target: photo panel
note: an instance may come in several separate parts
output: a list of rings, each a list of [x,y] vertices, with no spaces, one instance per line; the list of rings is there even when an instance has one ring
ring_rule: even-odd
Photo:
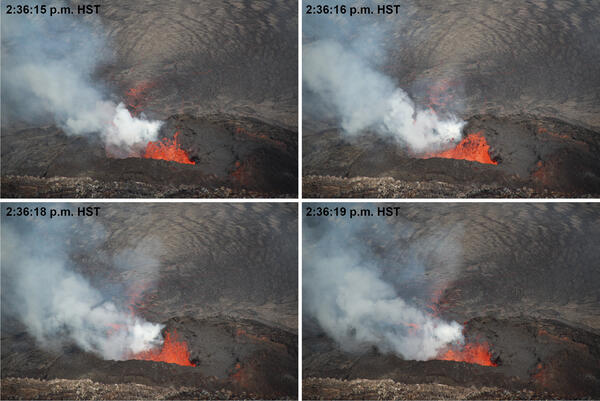
[[[98,203],[94,204],[78,203],[9,203],[2,206],[1,316],[2,346],[2,399],[298,399],[298,212],[296,203],[221,204],[215,203]]]
[[[298,2],[267,0],[243,2],[233,0],[117,1],[111,0],[93,4],[82,2],[22,2],[10,0],[2,3],[2,109],[1,130],[2,197],[18,198],[297,198],[298,185]]]
[[[600,205],[579,203],[374,203],[307,203],[303,204],[302,317],[302,373],[303,399],[591,399],[600,397],[600,335],[600,269]]]
[[[583,1],[459,0],[444,1],[417,0],[345,2],[303,0],[302,5],[302,127],[303,197],[308,198],[564,198],[598,197],[600,193],[600,98],[600,53],[598,49],[600,3]]]

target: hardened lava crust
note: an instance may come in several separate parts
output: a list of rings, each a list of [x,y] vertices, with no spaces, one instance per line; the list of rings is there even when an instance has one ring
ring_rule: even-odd
[[[538,118],[522,115],[499,118],[489,115],[479,115],[469,118],[464,130],[467,135],[481,133],[490,147],[489,156],[496,164],[485,164],[473,161],[437,157],[423,158],[413,154],[392,140],[367,133],[351,140],[344,138],[339,129],[330,129],[310,134],[305,132],[303,142],[304,162],[303,195],[310,197],[378,197],[385,198],[408,197],[478,197],[482,198],[491,197],[513,198],[526,197],[596,197],[600,192],[600,134],[596,131],[579,127],[551,118]],[[328,176],[319,175],[327,170]]]
[[[194,164],[144,158],[142,148],[139,154],[124,158],[110,157],[102,143],[86,138],[67,135],[57,127],[31,128],[16,130],[2,130],[2,195],[7,198],[18,197],[86,197],[90,198],[113,197],[133,198],[138,197],[162,198],[167,197],[293,197],[297,191],[297,149],[296,136],[292,131],[264,123],[248,117],[214,116],[198,118],[187,115],[175,115],[165,121],[159,136],[171,141],[177,133],[177,142]]]

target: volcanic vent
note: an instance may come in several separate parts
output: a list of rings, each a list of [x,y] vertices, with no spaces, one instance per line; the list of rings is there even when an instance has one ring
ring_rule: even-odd
[[[594,398],[600,395],[599,311],[597,302],[599,277],[595,267],[598,250],[600,208],[594,205],[459,204],[453,205],[401,205],[398,216],[367,222],[342,218],[306,219],[303,231],[303,396],[310,399],[348,399],[433,398],[469,399]]]
[[[297,390],[297,312],[296,211],[291,207],[263,204],[246,207],[219,205],[141,205],[105,204],[100,217],[77,221],[2,221],[2,389],[4,397],[62,399],[82,397],[71,392],[72,387],[108,398],[277,398],[294,397]],[[251,245],[270,242],[272,248]],[[228,252],[233,247],[244,252]]]

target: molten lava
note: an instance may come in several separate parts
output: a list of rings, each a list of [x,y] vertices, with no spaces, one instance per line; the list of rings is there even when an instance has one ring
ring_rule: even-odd
[[[498,163],[490,158],[489,151],[490,147],[481,132],[470,134],[465,138],[454,148],[438,153],[433,153],[427,154],[422,158],[426,159],[435,157],[440,158],[459,159],[473,161],[485,164],[490,164],[497,165]]]
[[[190,355],[186,341],[179,341],[176,330],[173,330],[172,334],[166,331],[164,342],[160,350],[156,349],[141,352],[134,355],[132,359],[156,361],[157,362],[163,362],[176,364],[184,366],[197,366],[189,361]]]
[[[172,161],[185,164],[195,164],[195,162],[191,161],[186,151],[180,148],[180,146],[177,142],[179,132],[176,132],[172,141],[164,137],[162,141],[150,142],[148,143],[145,151],[144,158],[158,159],[163,160]]]
[[[467,343],[460,349],[449,349],[435,359],[471,363],[486,366],[499,366],[491,360],[492,356],[489,350],[489,345],[485,342],[481,343]]]
[[[127,103],[130,113],[133,117],[137,117],[144,111],[143,106],[146,100],[148,93],[156,84],[152,82],[146,82],[142,82],[131,88],[127,91],[126,95]]]

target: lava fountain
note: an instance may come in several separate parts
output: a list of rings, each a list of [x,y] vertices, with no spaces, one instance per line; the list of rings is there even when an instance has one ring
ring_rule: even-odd
[[[491,159],[489,152],[490,147],[485,138],[481,132],[477,132],[469,135],[458,143],[455,148],[437,153],[429,153],[423,156],[424,159],[435,158],[441,158],[458,159],[478,162],[484,164],[489,164],[496,165],[499,163]]]
[[[131,359],[146,360],[176,364],[184,366],[197,366],[190,361],[190,355],[186,342],[178,339],[177,331],[174,328],[172,334],[170,332],[166,332],[164,342],[161,349],[153,349],[135,354]]]
[[[177,131],[174,136],[172,141],[167,138],[163,138],[162,141],[149,142],[146,147],[144,158],[157,159],[175,162],[185,164],[195,164],[195,162],[191,161],[186,151],[180,148],[180,144],[176,141],[180,132]]]
[[[491,360],[492,356],[490,352],[488,343],[484,342],[482,343],[467,343],[459,349],[452,347],[439,355],[436,359],[441,360],[464,362],[486,366],[499,366]]]

